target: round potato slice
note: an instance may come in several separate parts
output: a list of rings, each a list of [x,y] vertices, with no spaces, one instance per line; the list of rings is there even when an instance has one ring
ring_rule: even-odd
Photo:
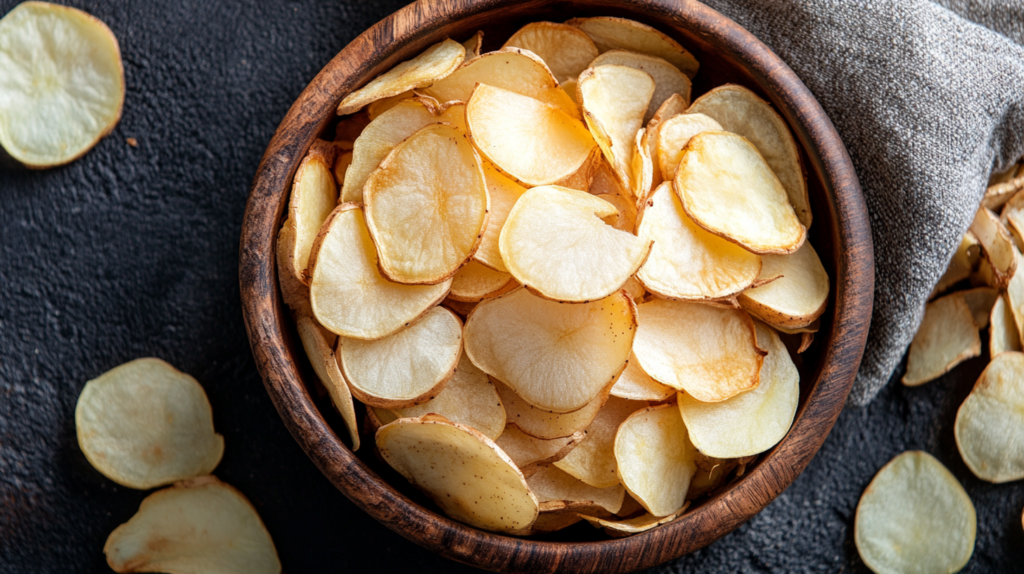
[[[678,94],[688,102],[690,97],[691,85],[690,79],[672,64],[662,58],[623,50],[614,49],[605,52],[591,61],[589,67],[595,68],[605,65],[618,65],[630,67],[648,73],[655,82],[655,89],[643,119],[645,123],[651,119],[662,104],[674,94]]]
[[[639,361],[632,352],[627,366],[611,389],[611,396],[636,401],[649,401],[658,402],[666,400],[676,393],[675,389],[657,382],[640,367]]]
[[[762,267],[761,258],[737,245],[710,233],[695,224],[685,212],[679,199],[673,191],[670,183],[665,182],[652,194],[644,207],[637,233],[640,238],[653,242],[651,254],[636,275],[647,290],[664,298],[691,300],[719,299],[732,296],[745,290],[755,281]]]
[[[449,279],[477,250],[486,224],[489,202],[481,162],[464,132],[448,124],[434,124],[423,128],[394,148],[367,180],[363,193],[367,226],[377,248],[381,273],[390,280],[407,284],[437,284]]]
[[[662,176],[665,181],[672,181],[682,158],[683,151],[692,137],[704,131],[724,131],[721,125],[713,119],[703,114],[693,113],[691,114],[680,114],[672,117],[659,124],[657,135],[658,139],[655,143],[657,157]]]
[[[754,389],[718,403],[703,403],[686,394],[679,394],[678,406],[689,433],[690,440],[701,454],[718,458],[739,458],[764,452],[779,442],[788,432],[792,424],[799,401],[799,373],[781,339],[772,329],[760,323],[755,323],[758,347],[768,350],[761,368],[758,386]]]
[[[558,301],[587,302],[607,297],[621,288],[646,259],[651,248],[651,243],[604,223],[600,218],[618,215],[614,206],[586,192],[553,186],[542,186],[530,189],[516,202],[501,232],[499,244],[502,259],[513,277],[531,291],[543,297]]]
[[[579,75],[598,55],[598,49],[590,38],[576,27],[552,22],[534,22],[528,24],[514,33],[502,48],[514,47],[530,51],[539,56],[545,63],[559,82],[576,79]]]
[[[450,289],[451,280],[435,285],[413,286],[391,282],[382,277],[377,265],[377,253],[366,226],[362,211],[357,204],[346,203],[338,206],[325,222],[311,252],[310,259],[312,263],[310,290],[310,303],[315,317],[320,324],[333,333],[344,337],[371,340],[389,335],[409,325],[444,298]]]
[[[538,501],[527,485],[526,480],[510,458],[488,438],[476,430],[457,423],[425,417],[420,419],[401,419],[380,428],[376,434],[376,441],[382,457],[392,467],[429,496],[451,517],[482,529],[500,532],[514,532],[528,529],[538,516]]]
[[[620,509],[624,500],[625,490],[616,479],[613,483],[606,487],[599,488],[589,485],[558,469],[557,466],[542,468],[527,478],[527,483],[540,502],[563,501],[567,503],[589,503],[598,509],[615,515]],[[586,512],[581,508],[579,512]]]
[[[292,250],[288,257],[293,275],[308,285],[309,279],[307,271],[310,250],[318,235],[322,224],[338,203],[338,193],[331,169],[337,150],[328,142],[321,140],[315,140],[296,172],[289,201],[288,218],[285,225],[293,227],[295,240],[291,244]]]
[[[483,299],[496,296],[514,287],[516,283],[510,274],[492,269],[476,261],[470,261],[455,274],[452,281],[451,291],[449,296],[452,300],[467,302],[477,302]]]
[[[689,439],[687,431],[676,405],[666,404],[636,411],[620,424],[614,440],[614,455],[620,480],[630,495],[654,516],[665,517],[680,511],[684,506],[690,481],[697,469],[695,461],[696,451]]]
[[[595,488],[609,488],[619,483],[613,446],[614,441],[619,425],[634,412],[649,405],[645,402],[638,402],[612,397],[605,404],[597,414],[592,423],[586,427],[586,436],[577,447],[560,460],[554,463],[555,467]],[[618,512],[617,508],[609,512]]]
[[[91,464],[106,477],[124,486],[139,489],[146,489],[209,473],[220,463],[224,449],[223,437],[214,431],[211,407],[203,389],[195,379],[159,359],[143,358],[123,364],[86,383],[79,397],[75,412],[76,429],[79,446]]]
[[[699,65],[695,58],[677,42],[664,34],[651,27],[629,19],[610,17],[593,17],[568,20],[566,24],[578,27],[591,38],[601,53],[616,49],[620,49],[658,57],[668,61],[692,79],[698,70]]]
[[[387,408],[402,408],[423,403],[435,398],[454,373],[462,350],[462,323],[453,312],[443,307],[434,307],[423,317],[408,327],[391,335],[371,341],[339,337],[336,351],[343,374],[351,386],[352,393],[361,401],[372,406]]]
[[[358,422],[350,389],[342,374],[332,347],[334,336],[329,343],[319,325],[309,316],[300,316],[295,323],[304,349],[317,376],[328,391],[334,405],[342,416],[350,435],[353,451],[357,451],[360,445]]]
[[[547,440],[534,437],[523,432],[513,425],[508,425],[495,442],[524,473],[531,474],[540,468],[560,459],[570,452],[585,436],[584,432],[580,431],[570,436]]]
[[[879,574],[899,574],[911,572],[957,572],[966,565],[974,549],[977,521],[974,507],[969,497],[957,480],[942,464],[929,454],[919,451],[909,451],[896,456],[877,473],[863,494],[856,510],[854,540],[860,556],[871,570]]]
[[[704,402],[719,402],[757,387],[763,359],[765,352],[756,345],[754,323],[743,310],[700,304],[654,299],[637,306],[639,323],[633,350],[643,370],[660,383],[670,386]]]
[[[112,130],[120,120],[125,93],[124,73],[117,38],[103,22],[80,10],[44,2],[22,2],[0,20],[0,144],[14,159],[31,168],[43,168],[66,164],[82,156]]]
[[[806,241],[795,253],[788,255],[765,255],[761,257],[762,266],[758,278],[763,280],[775,277],[779,278],[759,287],[743,291],[738,298],[740,305],[749,312],[770,324],[788,328],[806,327],[822,315],[827,305],[830,283],[829,277],[812,245]]]
[[[199,572],[224,573],[279,574],[282,569],[273,541],[253,506],[239,491],[210,475],[181,482],[147,496],[134,516],[111,533],[103,549],[110,567],[117,573],[140,572],[164,572],[170,574],[189,574]]]
[[[958,364],[965,360],[979,355],[981,351],[981,341],[978,328],[963,297],[957,293],[934,300],[926,305],[924,317],[908,351],[907,368],[902,380],[903,384],[909,386],[918,386],[935,379],[949,371]]]
[[[608,393],[601,393],[581,409],[567,413],[554,413],[539,409],[528,404],[506,385],[496,381],[494,385],[501,398],[507,417],[508,424],[513,425],[527,434],[540,439],[545,440],[567,437],[584,430],[589,426],[608,399]]]
[[[517,180],[531,186],[552,184],[576,172],[588,158],[595,142],[583,124],[556,107],[512,91],[481,84],[474,91],[467,105],[466,119],[471,137],[484,156],[497,167]]]
[[[958,411],[954,429],[958,448],[965,462],[975,475],[984,480],[995,483],[1024,479],[1024,352],[1004,352],[993,358]]]
[[[620,291],[606,298],[586,304],[565,305],[537,297],[520,288],[498,297],[480,302],[467,319],[465,333],[465,348],[470,359],[482,370],[510,387],[520,397],[535,407],[553,412],[566,413],[583,408],[614,382],[626,365],[637,326],[636,307],[627,294]]]
[[[500,172],[488,162],[484,162],[484,174],[490,202],[490,210],[485,230],[479,247],[474,255],[474,259],[495,270],[506,273],[509,272],[501,257],[499,245],[500,233],[513,207],[519,198],[525,193],[526,189]]]

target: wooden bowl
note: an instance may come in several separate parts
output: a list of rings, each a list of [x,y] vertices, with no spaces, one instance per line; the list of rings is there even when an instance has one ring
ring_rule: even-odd
[[[487,569],[505,572],[624,572],[650,567],[701,548],[739,526],[777,497],[808,464],[832,427],[845,402],[862,356],[871,312],[874,275],[871,237],[864,200],[847,152],[824,111],[793,71],[762,43],[730,19],[693,0],[431,0],[409,5],[364,32],[327,64],[300,95],[272,139],[258,169],[244,217],[240,250],[240,279],[244,316],[254,356],[267,390],[289,430],[316,465],[355,504],[397,533],[448,558]],[[344,96],[387,69],[448,36],[461,41],[479,29],[485,30],[485,50],[497,49],[523,23],[541,20],[560,21],[587,15],[623,16],[644,22],[675,38],[694,54],[702,65],[694,83],[694,98],[714,86],[730,82],[745,85],[770,101],[788,122],[802,150],[815,220],[809,235],[832,280],[831,299],[814,346],[799,358],[802,384],[800,403],[792,429],[783,441],[759,459],[751,470],[724,490],[702,501],[674,522],[628,538],[608,539],[597,530],[574,526],[575,533],[540,540],[514,538],[478,530],[446,517],[391,470],[373,459],[371,436],[357,458],[335,432],[345,429],[318,388],[294,335],[294,326],[279,293],[274,260],[276,236],[284,215],[293,174],[313,140],[334,124],[336,106]]]

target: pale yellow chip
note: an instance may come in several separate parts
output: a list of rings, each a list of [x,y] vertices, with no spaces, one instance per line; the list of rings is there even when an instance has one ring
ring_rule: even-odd
[[[699,113],[709,116],[722,125],[724,131],[728,131],[744,137],[756,148],[779,179],[801,224],[809,228],[812,221],[812,216],[805,177],[797,145],[785,121],[770,105],[745,87],[731,84],[713,89],[693,102],[687,113]]]
[[[607,401],[609,396],[607,392],[602,392],[583,408],[567,413],[553,413],[536,408],[526,402],[507,386],[495,380],[494,386],[501,397],[509,425],[513,425],[528,435],[544,440],[549,440],[571,436],[587,428]]]
[[[318,235],[322,224],[338,203],[338,190],[331,170],[336,153],[335,147],[322,140],[315,140],[306,156],[297,168],[289,200],[288,217],[284,225],[292,227],[294,239],[288,258],[292,274],[308,285],[309,280],[308,267],[310,250]]]
[[[1017,352],[1005,352],[993,358],[958,411],[954,429],[957,445],[964,461],[976,476],[989,482],[1000,483],[1024,479],[1024,354]]]
[[[908,451],[897,456],[879,471],[865,490],[857,507],[854,528],[854,541],[861,558],[872,571],[881,574],[890,574],[938,572],[951,573],[960,571],[968,562],[974,549],[977,526],[975,510],[969,497],[955,477],[935,457],[920,451]]]
[[[594,68],[606,65],[618,65],[630,67],[648,73],[655,82],[655,89],[643,119],[644,122],[650,121],[660,106],[674,94],[678,95],[686,101],[690,100],[691,84],[690,78],[669,62],[659,57],[623,50],[614,49],[605,52],[592,61],[589,66]]]
[[[977,237],[982,248],[982,257],[989,265],[988,270],[992,274],[989,282],[992,287],[1001,289],[1006,287],[1015,273],[1017,266],[1016,251],[1012,237],[996,215],[982,206],[976,213],[969,230]]]
[[[286,221],[279,230],[276,249],[276,267],[278,279],[283,301],[296,315],[312,315],[312,309],[310,303],[309,287],[301,282],[299,277],[295,275],[295,267],[292,263],[293,259],[295,238],[295,227]]]
[[[800,391],[800,375],[781,339],[770,327],[756,323],[758,346],[768,350],[760,371],[758,387],[750,391],[718,403],[703,403],[686,394],[680,394],[678,400],[679,409],[693,444],[702,454],[717,458],[739,458],[764,452],[777,444],[789,431],[797,409]]]
[[[669,96],[664,102],[662,102],[651,119],[649,125],[652,123],[657,124],[665,121],[677,115],[684,113],[689,106],[689,97],[684,98],[681,94],[675,93]]]
[[[637,306],[639,323],[633,350],[643,370],[659,382],[684,392],[698,400],[709,402],[719,402],[757,387],[765,351],[756,346],[754,323],[743,310],[693,303],[653,299]]]
[[[611,17],[573,18],[566,23],[581,29],[593,40],[599,51],[604,52],[615,49],[621,49],[659,57],[669,62],[692,79],[699,68],[699,64],[694,57],[677,42],[652,27],[629,19]]]
[[[654,164],[650,154],[650,148],[648,140],[649,135],[646,128],[641,128],[637,133],[635,139],[635,145],[631,162],[631,186],[630,190],[634,199],[634,205],[641,205],[651,192],[654,179]]]
[[[645,401],[660,402],[668,399],[676,394],[676,390],[655,380],[642,369],[636,356],[631,353],[628,365],[619,377],[610,392],[612,396],[635,401]]]
[[[977,265],[981,248],[976,236],[968,230],[964,235],[946,270],[933,291],[932,295],[941,293],[960,281],[968,278]]]
[[[539,56],[545,63],[559,82],[576,79],[579,75],[598,55],[598,50],[591,39],[576,27],[552,22],[532,22],[515,32],[503,46],[503,48],[514,47],[530,51]]]
[[[762,266],[759,276],[761,280],[779,277],[761,286],[743,291],[738,298],[740,305],[753,315],[771,324],[793,329],[810,325],[822,315],[827,305],[830,285],[830,280],[816,252],[809,242],[805,242],[795,253],[787,255],[765,255],[761,257]]]
[[[637,209],[633,204],[621,195],[603,194],[594,196],[611,204],[615,207],[618,213],[603,218],[604,221],[616,229],[627,232],[632,234],[636,226],[637,214]]]
[[[1024,324],[1024,273],[1019,276],[1015,273],[1007,285],[1005,294],[1010,307],[1018,332],[1023,332],[1022,327]],[[1014,255],[1017,260],[1017,266],[1022,258],[1020,254],[1015,252]]]
[[[410,90],[400,94],[374,101],[366,106],[365,112],[369,120],[374,120],[385,112],[396,106],[403,101],[410,99],[416,96],[416,91]]]
[[[389,97],[398,95],[409,90],[428,87],[455,71],[464,60],[466,51],[462,45],[449,39],[432,46],[413,59],[400,63],[374,79],[358,90],[351,93],[342,100],[337,111],[338,115],[345,115],[353,113],[369,103]]]
[[[697,468],[695,462],[696,450],[689,440],[687,430],[677,407],[671,404],[665,404],[636,411],[620,424],[614,440],[614,455],[620,480],[630,495],[654,516],[665,517],[680,511],[684,506],[689,483]]]
[[[570,412],[584,407],[615,381],[626,365],[637,324],[636,308],[627,294],[618,292],[606,298],[586,304],[566,305],[540,298],[521,288],[501,296],[479,303],[465,324],[465,349],[471,360],[482,370],[510,387],[522,398],[533,406],[554,412]]]
[[[656,143],[656,155],[662,178],[667,181],[672,181],[682,158],[683,151],[692,137],[704,131],[724,131],[719,123],[706,115],[697,113],[676,115],[660,123],[658,129],[658,137]]]
[[[492,269],[476,261],[470,261],[454,275],[451,290],[449,297],[457,301],[470,302],[477,302],[483,299],[493,297],[514,288],[517,284],[510,274]]]
[[[647,513],[637,517],[621,520],[612,520],[581,514],[580,516],[596,528],[604,528],[605,532],[611,536],[616,537],[628,536],[649,530],[661,525],[666,524],[674,520],[684,512],[689,505],[687,501],[681,509],[667,516],[659,517]]]
[[[970,309],[962,297],[957,294],[953,294],[934,300],[926,305],[924,317],[909,348],[906,372],[902,379],[903,384],[909,386],[917,386],[935,379],[946,373],[962,361],[979,355],[981,351],[981,342],[978,329]]]
[[[413,286],[394,283],[381,276],[377,264],[377,253],[366,227],[362,211],[356,204],[343,204],[338,206],[325,223],[311,255],[312,277],[310,288],[311,307],[318,323],[335,334],[346,337],[370,340],[387,336],[410,324],[445,297],[450,287],[450,281],[434,285]]]
[[[488,162],[484,162],[484,174],[490,202],[490,211],[488,215],[487,224],[479,247],[473,258],[496,271],[509,272],[501,258],[499,243],[500,233],[513,207],[521,195],[526,192],[526,188],[501,173],[492,165]]]
[[[535,99],[488,85],[479,85],[468,102],[466,117],[471,137],[484,156],[497,167],[518,181],[530,186],[547,185],[558,181],[576,172],[587,159],[595,144],[583,123],[573,118],[557,108]]]
[[[1024,229],[1024,194],[1017,191],[1003,207],[1000,216],[1000,221],[1004,224],[1011,235],[1018,250],[1024,250],[1024,235],[1021,234]]]
[[[991,310],[996,300],[999,296],[998,291],[990,287],[978,287],[958,292],[964,299],[970,309],[975,322],[979,329],[983,329],[988,326]]]
[[[121,365],[86,383],[78,399],[75,414],[75,421],[78,443],[89,462],[103,475],[121,485],[138,489],[147,489],[212,472],[220,461],[224,450],[223,437],[214,431],[211,407],[202,386],[192,377],[179,371],[159,358],[141,358]]]
[[[719,299],[733,296],[750,287],[762,269],[762,258],[739,246],[706,231],[694,223],[685,212],[678,197],[673,191],[670,183],[664,182],[649,198],[643,209],[637,233],[641,239],[653,241],[651,254],[635,275],[647,290],[664,298],[691,300]]]
[[[273,542],[255,508],[239,491],[210,475],[184,481],[149,495],[142,502],[137,513],[127,522],[119,526],[110,534],[103,548],[109,566],[117,573],[140,572],[163,572],[169,574],[192,574],[201,572],[215,574],[245,573],[250,574],[279,574],[282,568]]]
[[[603,298],[617,292],[646,259],[651,248],[651,243],[604,223],[601,218],[616,215],[615,206],[586,192],[553,186],[542,186],[530,189],[519,198],[509,215],[501,232],[499,246],[502,259],[513,277],[531,291],[543,297],[559,301],[586,302]]]
[[[320,326],[309,316],[299,316],[296,321],[296,327],[305,352],[317,376],[328,392],[335,406],[341,415],[351,438],[353,451],[359,450],[360,442],[358,424],[351,392],[342,374],[332,347],[334,340],[333,335],[329,342]]]
[[[554,463],[555,467],[594,488],[609,488],[619,484],[614,449],[614,440],[620,424],[633,413],[648,406],[646,402],[633,401],[612,397],[606,402],[592,422],[585,428],[586,436],[581,443],[562,459]],[[617,508],[610,511],[618,512]]]
[[[429,496],[451,517],[481,529],[502,532],[514,532],[528,529],[538,516],[538,501],[529,488],[523,475],[508,456],[491,440],[479,432],[467,426],[446,421],[441,417],[425,417],[418,419],[401,419],[380,428],[375,435],[381,457],[397,471]]]
[[[536,438],[525,433],[515,426],[509,425],[495,441],[498,446],[505,452],[524,473],[533,473],[538,469],[562,458],[567,454],[584,438],[585,434],[581,431],[569,436],[548,440]]]
[[[606,487],[595,487],[585,483],[557,468],[560,462],[556,462],[555,466],[542,468],[528,478],[527,482],[540,502],[562,501],[568,503],[588,502],[611,514],[617,513],[620,509],[624,500],[625,490],[616,480]]]
[[[644,287],[634,276],[629,278],[623,286],[622,288],[636,303],[640,303],[646,297],[647,293]]]
[[[1010,351],[1020,351],[1022,347],[1019,332],[1010,306],[1005,295],[1000,295],[996,300],[992,308],[989,323],[989,340],[990,358],[995,358],[999,353]]]
[[[408,327],[388,336],[371,341],[340,337],[337,344],[338,362],[353,394],[364,403],[383,408],[402,408],[423,403],[435,398],[454,373],[462,350],[462,323],[453,312],[443,307],[435,307]]]
[[[474,35],[462,43],[466,51],[466,58],[473,58],[480,55],[484,35],[483,31],[477,31]]]

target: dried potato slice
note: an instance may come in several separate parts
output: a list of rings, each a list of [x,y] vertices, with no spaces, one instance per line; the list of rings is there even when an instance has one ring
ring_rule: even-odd
[[[479,247],[473,258],[496,271],[507,272],[507,268],[502,260],[498,243],[501,231],[512,209],[516,202],[526,189],[500,172],[488,162],[484,162],[483,167],[490,204],[487,224]]]
[[[632,401],[614,397],[608,400],[585,430],[586,436],[574,449],[563,458],[552,464],[560,470],[594,488],[610,488],[619,483],[613,444],[619,425],[634,412],[649,405],[645,402]],[[613,513],[617,512],[618,508],[608,510]]]
[[[465,349],[471,360],[485,372],[509,386],[522,398],[533,406],[554,412],[570,412],[584,407],[615,381],[626,365],[637,324],[635,305],[623,291],[589,304],[565,305],[539,298],[520,288],[501,296],[479,303],[467,320],[465,328]]]
[[[980,376],[973,389],[958,410],[954,431],[957,445],[964,461],[976,476],[989,482],[1000,483],[1024,479],[1024,353],[1014,352],[1005,352],[994,357]]]
[[[989,339],[990,358],[995,358],[999,353],[1010,351],[1020,351],[1022,347],[1018,330],[1013,315],[1012,310],[1005,295],[999,295],[991,309]]]
[[[962,238],[957,250],[953,255],[944,274],[939,280],[931,296],[933,296],[946,290],[955,284],[969,277],[976,266],[980,255],[980,244],[972,232],[967,231]]]
[[[658,382],[685,392],[697,400],[708,402],[719,402],[757,387],[765,351],[758,347],[755,340],[755,329],[752,319],[743,310],[685,302],[654,299],[637,306],[639,322],[633,349],[642,369]]]
[[[622,196],[617,194],[602,194],[594,196],[613,205],[617,209],[617,214],[603,218],[604,221],[616,229],[627,232],[632,234],[636,226],[637,214],[637,210],[634,205]]]
[[[673,94],[677,94],[686,101],[690,100],[691,84],[690,78],[669,62],[660,57],[623,50],[613,49],[603,53],[592,61],[589,66],[593,68],[605,65],[618,65],[630,67],[648,73],[655,82],[655,89],[644,117],[643,121],[648,123],[663,103],[670,98]]]
[[[155,358],[141,358],[121,365],[86,383],[78,399],[75,411],[75,421],[78,444],[88,460],[103,475],[121,485],[138,489],[147,489],[212,472],[220,461],[224,450],[223,437],[214,431],[211,407],[203,388],[194,378]]]
[[[637,303],[642,302],[647,293],[643,286],[634,276],[629,278],[623,286],[622,289]]]
[[[787,255],[765,255],[761,257],[762,266],[759,276],[760,281],[779,277],[761,286],[745,290],[739,296],[738,301],[745,310],[770,324],[790,328],[800,328],[811,324],[823,314],[828,302],[830,280],[816,252],[809,242],[805,242],[795,253]]]
[[[210,475],[177,483],[172,487],[155,492],[143,500],[137,513],[127,522],[117,527],[108,537],[103,550],[109,566],[116,572],[164,572],[170,574],[190,574],[199,572],[221,574],[242,572],[254,574],[278,574],[282,570],[274,544],[255,508],[239,491]]]
[[[1005,294],[1011,310],[1018,332],[1023,332],[1022,327],[1024,324],[1024,273],[1019,277],[1015,274],[1010,280],[1006,288]],[[1019,264],[1022,257],[1018,252],[1014,254]]]
[[[709,469],[704,469],[698,463],[698,468],[694,476],[691,480],[690,486],[687,493],[687,500],[695,500],[710,493],[723,486],[730,474],[739,464],[738,459],[715,459],[719,463]]]
[[[627,366],[611,389],[611,396],[636,401],[645,401],[660,402],[670,398],[677,393],[674,388],[664,385],[655,380],[642,369],[635,354],[631,353]]]
[[[345,151],[344,153],[339,153],[332,168],[332,172],[337,186],[339,187],[343,185],[345,177],[353,159],[353,151]]]
[[[695,463],[696,451],[689,439],[686,427],[675,405],[667,404],[646,408],[635,412],[619,425],[614,441],[614,455],[620,480],[628,492],[652,515],[662,517],[671,515],[683,509],[690,481],[697,468]]]
[[[768,351],[760,371],[758,387],[719,403],[703,403],[688,395],[679,394],[678,406],[692,442],[699,452],[707,456],[725,459],[754,455],[772,448],[788,433],[794,419],[800,395],[800,375],[781,339],[770,327],[755,323],[758,346]]]
[[[1018,171],[1012,178],[1005,181],[990,184],[985,193],[982,200],[982,206],[988,209],[995,210],[999,209],[1005,205],[1011,198],[1024,188],[1024,176]]]
[[[909,386],[917,386],[928,382],[946,373],[962,361],[979,355],[981,350],[981,339],[970,309],[963,298],[956,293],[934,300],[926,305],[923,320],[909,348],[906,372],[902,379],[903,384]]]
[[[472,140],[488,160],[501,170],[517,180],[531,186],[552,184],[576,172],[588,158],[595,144],[584,125],[555,107],[517,93],[486,85],[478,85],[467,106],[466,118]]]
[[[728,132],[704,131],[691,138],[686,147],[673,183],[687,213],[697,224],[709,231],[739,244],[749,250],[761,254],[785,254],[794,252],[803,244],[806,236],[806,229],[799,221],[779,179],[753,145],[742,137]]]
[[[665,298],[694,300],[717,299],[734,296],[751,286],[761,271],[762,265],[761,257],[706,231],[694,223],[685,212],[678,197],[673,191],[670,183],[664,182],[649,198],[644,207],[637,234],[641,239],[653,241],[651,254],[635,275],[647,290]]]
[[[294,237],[288,259],[292,274],[308,285],[309,279],[307,272],[310,250],[318,235],[322,224],[338,203],[338,190],[331,170],[337,150],[328,142],[321,140],[315,140],[306,156],[300,164],[294,177],[292,190],[289,200],[288,217],[284,225],[292,228]]]
[[[361,401],[372,406],[387,408],[403,408],[423,403],[435,398],[454,373],[462,351],[462,323],[453,312],[443,307],[435,307],[408,327],[388,336],[370,341],[340,337],[336,349],[340,366],[353,394]]]
[[[993,306],[999,295],[998,291],[990,287],[977,287],[970,289],[958,292],[964,299],[970,309],[975,322],[979,329],[987,328],[989,322],[989,317]]]
[[[1013,195],[1008,202],[1004,205],[1000,214],[1000,220],[1011,234],[1018,251],[1024,249],[1024,236],[1021,234],[1024,229],[1024,195],[1018,192]]]
[[[477,251],[487,219],[489,200],[480,160],[464,132],[448,124],[432,124],[421,129],[393,149],[367,180],[363,194],[367,227],[379,254],[379,266],[383,275],[390,280],[407,284],[436,284],[448,280]]]
[[[981,207],[976,213],[971,225],[970,230],[977,238],[983,250],[983,259],[990,264],[989,270],[992,275],[991,281],[994,288],[1005,288],[1014,274],[1017,267],[1017,260],[1015,246],[1012,238],[997,216],[988,209]]]
[[[387,336],[410,324],[445,297],[450,287],[450,281],[434,285],[417,286],[394,283],[381,276],[377,264],[377,253],[366,227],[362,211],[357,204],[346,203],[338,206],[325,222],[311,252],[312,267],[310,290],[311,307],[318,322],[331,332],[345,337],[371,340]]]
[[[447,298],[441,303],[453,311],[458,315],[464,319],[468,316],[471,311],[476,307],[477,303],[475,302],[463,302],[448,298]]]
[[[595,146],[588,157],[577,171],[553,184],[562,187],[584,191],[589,191],[595,175],[599,167],[603,160],[601,152],[599,148]]]
[[[440,418],[423,417],[419,419],[401,419],[380,428],[375,435],[382,458],[397,471],[432,498],[448,515],[476,527],[497,532],[513,532],[527,529],[538,516],[538,501],[529,488],[523,475],[508,456],[492,441],[475,429]]]
[[[360,444],[358,424],[351,392],[342,374],[332,347],[334,340],[328,341],[319,325],[309,316],[299,316],[296,321],[296,327],[304,350],[317,376],[328,392],[333,403],[341,415],[349,432],[352,443],[352,451],[358,451]]]
[[[309,287],[303,283],[295,274],[294,267],[291,263],[294,250],[295,236],[295,228],[286,221],[282,226],[278,234],[276,253],[276,266],[279,285],[284,303],[297,315],[312,315],[312,309],[310,303]]]
[[[679,510],[665,517],[658,517],[648,513],[637,517],[621,520],[612,520],[581,514],[580,516],[596,528],[603,528],[608,535],[615,537],[622,537],[643,532],[673,521],[687,509],[690,502],[686,502]]]
[[[631,163],[632,177],[630,189],[636,205],[641,205],[651,191],[654,179],[654,165],[649,150],[648,133],[646,128],[641,128],[637,133],[635,139],[635,146]]]
[[[566,24],[578,27],[592,39],[601,53],[614,49],[621,49],[662,58],[668,61],[689,77],[693,78],[699,68],[699,64],[694,57],[677,42],[652,27],[628,19],[612,17],[593,17],[568,20]]]
[[[509,272],[529,290],[543,297],[559,301],[586,302],[604,298],[616,292],[646,259],[651,248],[651,243],[605,224],[600,218],[616,215],[616,207],[586,192],[553,186],[542,186],[530,189],[520,197],[512,209],[502,229],[499,240],[499,251]]]
[[[934,572],[957,572],[966,565],[974,549],[977,524],[975,509],[969,497],[955,477],[935,457],[920,451],[909,451],[896,456],[877,473],[862,495],[856,510],[854,540],[859,554],[869,568],[877,573]]]
[[[585,435],[582,431],[569,436],[549,440],[539,439],[523,432],[513,425],[508,425],[499,437],[494,442],[506,453],[523,472],[528,473],[535,472],[537,468],[547,465],[562,458],[576,446]]]
[[[695,113],[675,115],[659,124],[656,146],[658,162],[663,180],[672,181],[682,158],[683,151],[692,137],[704,131],[724,131],[721,125],[713,119],[703,114]]]
[[[361,88],[347,95],[338,106],[337,115],[345,115],[353,113],[369,103],[389,97],[398,95],[409,90],[428,87],[455,71],[464,62],[466,51],[462,45],[449,39],[445,40],[430,47],[413,59],[400,63],[371,81]]]
[[[477,31],[475,34],[465,41],[462,44],[466,51],[466,57],[471,58],[478,57],[481,53],[481,48],[484,35],[483,31]]]
[[[413,90],[409,90],[400,94],[375,101],[367,105],[365,109],[366,115],[371,121],[374,120],[387,111],[396,106],[403,101],[413,98],[417,95]]]
[[[449,296],[452,300],[467,302],[477,302],[483,299],[496,296],[515,287],[516,283],[510,274],[492,269],[476,261],[470,261],[455,274],[452,281],[451,292]]]
[[[779,179],[800,222],[807,228],[811,227],[812,215],[804,172],[796,143],[785,121],[768,103],[743,86],[729,84],[713,89],[696,100],[689,109],[687,113],[700,113],[709,116],[722,125],[724,130],[740,135],[754,145]]]
[[[620,510],[624,499],[625,491],[617,479],[607,487],[595,487],[587,484],[559,469],[556,461],[555,466],[542,468],[528,478],[527,483],[541,502],[560,501],[569,502],[589,502],[609,513],[614,514]]]
[[[674,93],[669,96],[658,108],[650,120],[649,125],[663,122],[677,115],[684,113],[689,106],[689,99],[684,97],[678,93]]]
[[[502,400],[507,416],[507,423],[516,427],[528,435],[544,440],[549,440],[571,436],[587,428],[607,401],[609,396],[607,392],[602,392],[581,409],[567,413],[553,413],[536,408],[527,403],[515,393],[512,389],[500,382],[494,380],[494,385]]]
[[[519,29],[504,43],[503,48],[514,47],[530,51],[540,57],[550,69],[559,83],[576,79],[579,75],[598,55],[598,49],[587,35],[575,27],[564,24],[549,22],[532,22]]]

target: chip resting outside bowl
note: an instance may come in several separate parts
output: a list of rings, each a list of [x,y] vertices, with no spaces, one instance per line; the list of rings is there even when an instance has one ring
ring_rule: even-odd
[[[903,384],[909,386],[921,385],[941,376],[966,359],[980,355],[981,349],[981,342],[978,328],[974,321],[973,316],[963,297],[954,294],[937,299],[926,305],[924,318],[910,346],[907,362],[907,368],[902,380]]]
[[[966,464],[977,477],[990,482],[999,483],[1024,479],[1024,352],[1005,352],[994,357],[979,378],[975,386],[958,410],[954,430],[957,446]]]

